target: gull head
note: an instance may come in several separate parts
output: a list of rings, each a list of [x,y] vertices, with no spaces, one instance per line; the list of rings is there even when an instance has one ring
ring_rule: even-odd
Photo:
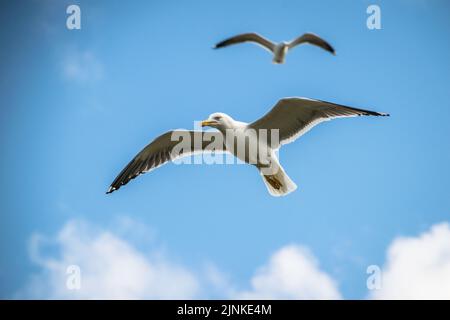
[[[223,129],[232,128],[233,126],[234,121],[231,117],[224,113],[217,112],[210,115],[207,120],[205,120],[201,122],[201,126],[203,127],[207,126],[219,129]]]

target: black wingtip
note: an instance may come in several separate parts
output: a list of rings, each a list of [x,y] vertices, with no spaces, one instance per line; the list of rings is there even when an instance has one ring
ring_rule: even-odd
[[[374,116],[389,117],[390,115],[391,114],[380,112],[367,110],[354,108],[353,109],[362,111],[361,116]]]
[[[224,41],[217,43],[213,48],[213,49],[217,49],[225,47],[227,44],[227,40],[224,40]]]
[[[107,190],[106,194],[109,194],[115,191],[117,189],[113,187],[111,187]]]
[[[391,115],[387,113],[376,112],[372,111],[372,112],[364,114],[361,115],[375,116],[388,117]]]

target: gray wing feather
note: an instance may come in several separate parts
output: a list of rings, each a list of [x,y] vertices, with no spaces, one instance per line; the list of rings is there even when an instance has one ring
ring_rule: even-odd
[[[249,127],[256,130],[263,129],[271,130],[275,129],[279,130],[279,145],[272,145],[273,148],[278,148],[282,145],[292,142],[318,124],[322,122],[341,117],[370,116],[388,116],[388,114],[361,109],[349,107],[319,100],[315,100],[304,98],[284,98],[279,101],[266,115],[249,125]],[[267,134],[269,140],[271,135]]]
[[[187,156],[200,152],[204,152],[206,147],[210,146],[212,142],[217,141],[214,139],[221,139],[222,136],[220,132],[207,132],[195,131],[178,130],[167,132],[155,139],[137,154],[119,174],[111,184],[107,194],[119,189],[122,186],[126,184],[131,180],[142,174],[150,171],[170,161],[180,157]],[[190,137],[190,145],[186,144],[188,147],[175,154],[173,153],[175,146],[179,144],[181,140],[180,135],[184,137]],[[225,148],[222,142],[220,151],[218,147],[215,151],[224,152]],[[201,142],[194,145],[194,139]],[[173,133],[177,133],[178,138],[174,138]]]
[[[305,33],[288,44],[288,45],[290,49],[294,47],[303,43],[307,43],[320,47],[325,50],[330,52],[335,55],[335,51],[333,47],[327,42],[323,39],[316,35],[312,33]]]
[[[273,52],[275,45],[270,41],[260,35],[256,33],[244,33],[246,34],[241,34],[227,39],[222,41],[217,44],[216,44],[214,48],[216,49],[240,43],[247,42],[253,42],[258,44],[270,51]]]

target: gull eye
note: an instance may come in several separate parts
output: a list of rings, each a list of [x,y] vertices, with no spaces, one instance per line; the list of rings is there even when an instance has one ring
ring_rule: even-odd
[[[221,118],[220,116],[217,116],[213,118],[213,119],[218,121],[222,119]]]

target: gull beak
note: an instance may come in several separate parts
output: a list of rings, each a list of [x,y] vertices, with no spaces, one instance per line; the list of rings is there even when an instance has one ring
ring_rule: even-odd
[[[201,122],[201,125],[202,127],[209,126],[217,124],[217,121],[211,120],[205,120]]]

